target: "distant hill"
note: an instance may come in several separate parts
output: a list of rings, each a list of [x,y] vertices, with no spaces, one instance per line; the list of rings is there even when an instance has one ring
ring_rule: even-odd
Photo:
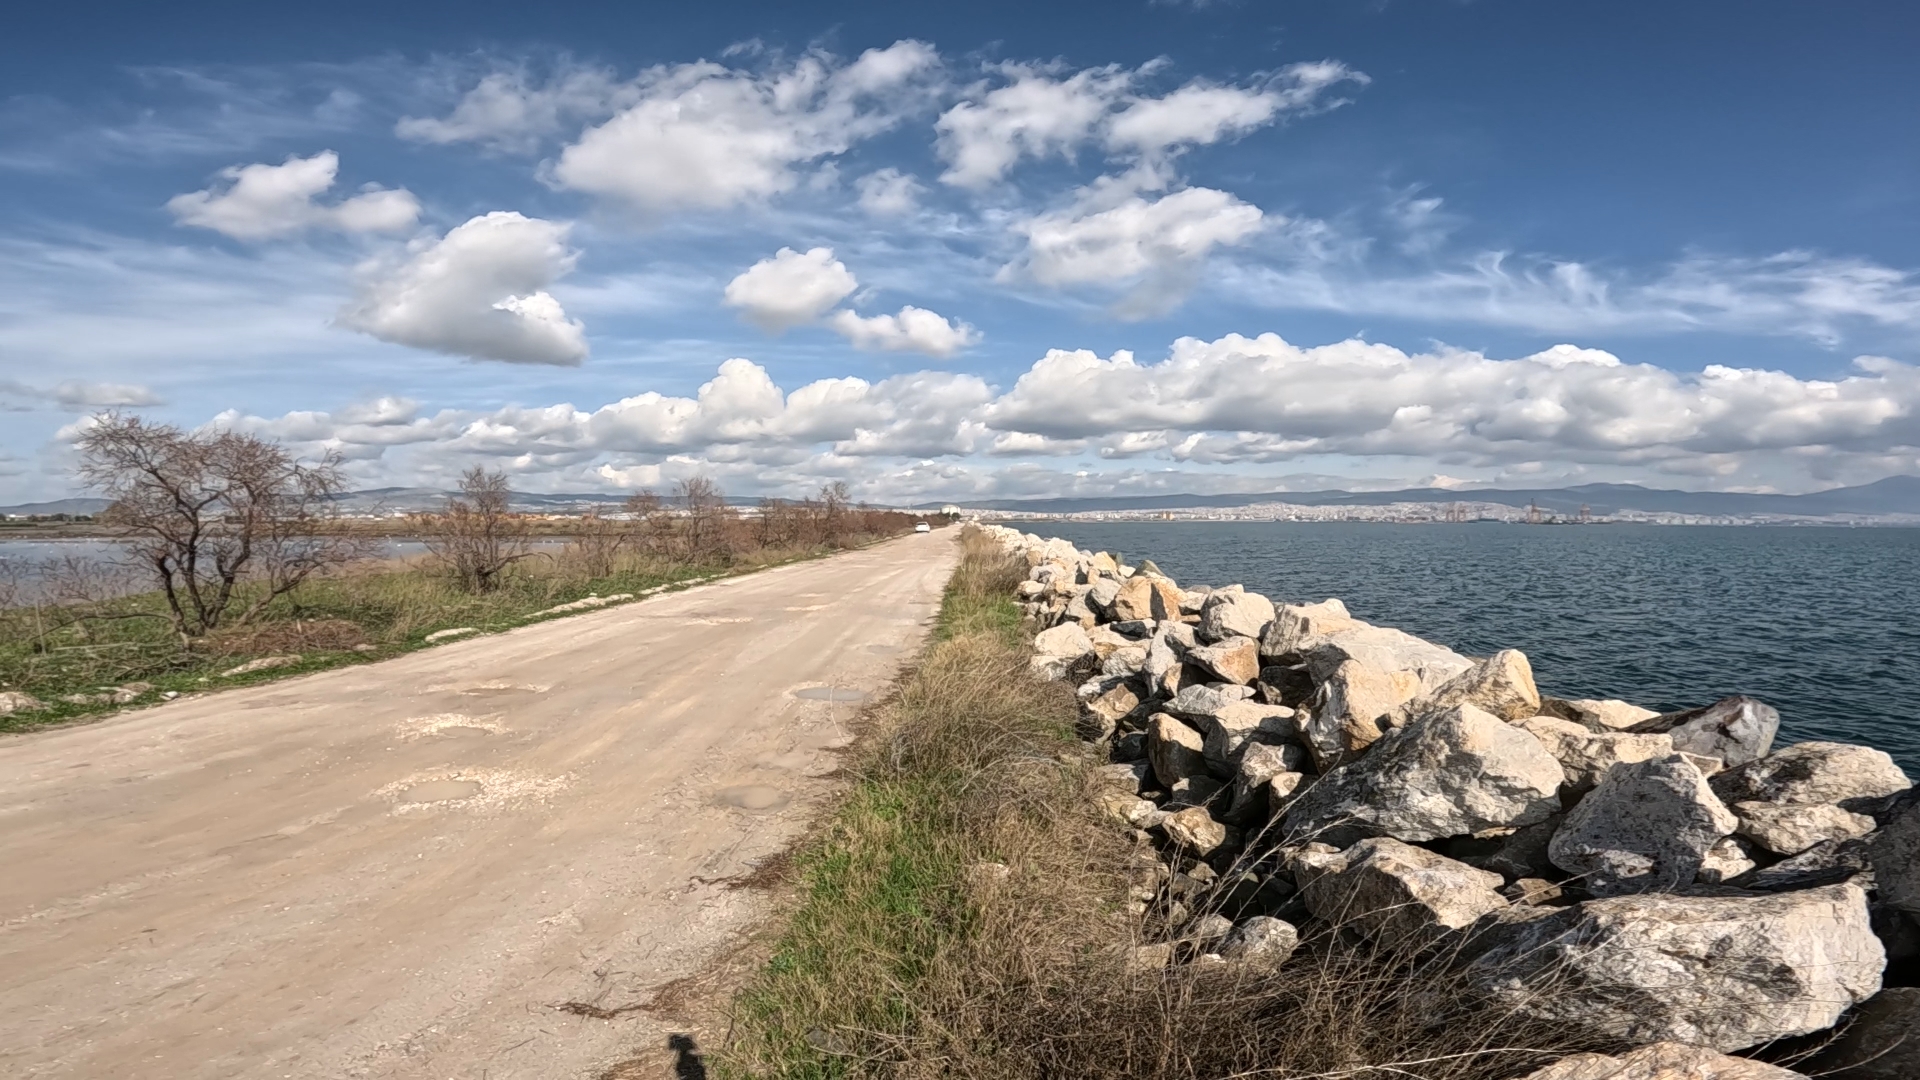
[[[64,514],[73,515],[91,515],[99,513],[111,505],[107,499],[82,497],[35,503],[28,503],[9,506],[0,506],[0,515],[21,516]]]
[[[1369,492],[1335,490],[1208,495],[1118,496],[1112,497],[973,501],[955,504],[966,508],[1009,512],[1058,513],[1237,507],[1278,502],[1312,506],[1373,506],[1397,503],[1489,502],[1521,508],[1532,504],[1559,514],[1577,513],[1583,504],[1599,515],[1625,510],[1703,515],[1780,514],[1809,515],[1860,514],[1920,514],[1920,476],[1895,476],[1868,484],[1799,495],[1774,495],[1658,489],[1629,484],[1591,484],[1549,489],[1469,489],[1419,488]]]

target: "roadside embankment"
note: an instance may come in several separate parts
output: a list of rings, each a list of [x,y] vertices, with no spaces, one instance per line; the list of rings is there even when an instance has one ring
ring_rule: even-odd
[[[993,527],[972,530],[945,605],[949,629],[867,733],[849,801],[797,863],[798,910],[761,979],[740,999],[723,1067],[745,1076],[1191,1077],[1417,1077],[1423,1080],[1786,1080],[1848,1064],[1848,1080],[1920,1076],[1905,1036],[1920,1016],[1909,976],[1920,947],[1917,799],[1890,757],[1872,748],[1819,742],[1773,749],[1777,714],[1749,697],[1664,715],[1622,701],[1560,700],[1540,693],[1526,657],[1510,649],[1481,659],[1353,618],[1337,600],[1281,605],[1238,587],[1180,586],[1145,560],[1136,567],[1056,541]]]

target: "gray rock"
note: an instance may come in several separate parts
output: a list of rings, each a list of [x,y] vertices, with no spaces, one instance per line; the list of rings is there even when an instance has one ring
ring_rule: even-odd
[[[1867,842],[1867,853],[1880,900],[1910,914],[1920,915],[1920,807],[1914,807],[1901,814],[1876,832]]]
[[[1204,683],[1182,687],[1176,695],[1162,706],[1165,711],[1187,720],[1201,722],[1217,717],[1230,705],[1250,699],[1253,694],[1249,687],[1214,683]]]
[[[1635,734],[1619,731],[1596,732],[1573,721],[1542,715],[1520,721],[1518,725],[1536,737],[1561,765],[1567,776],[1567,791],[1573,795],[1583,794],[1597,785],[1614,765],[1663,757],[1674,752],[1670,737],[1664,734]]]
[[[1714,796],[1699,768],[1680,754],[1615,766],[1598,786],[1567,814],[1566,821],[1550,843],[1549,854],[1555,866],[1571,874],[1584,876],[1587,889],[1598,897],[1658,890],[1671,890],[1694,882],[1710,849],[1736,829],[1739,820]]]
[[[1523,1017],[1564,1026],[1574,1035],[1631,1043],[1671,1040],[1727,1052],[1830,1027],[1849,1008],[1878,992],[1885,959],[1882,946],[1871,930],[1865,891],[1851,883],[1798,892],[1762,896],[1710,897],[1651,894],[1590,901],[1571,908],[1529,910],[1527,916],[1487,922],[1471,946],[1477,954],[1467,968],[1468,978]]]
[[[1204,915],[1188,924],[1181,936],[1182,942],[1200,948],[1209,948],[1222,944],[1235,930],[1233,921],[1217,913]]]
[[[1871,874],[1867,840],[1823,842],[1768,867],[1750,871],[1728,883],[1750,890],[1769,892],[1789,891],[1835,884]],[[1870,876],[1862,879],[1863,885],[1872,881]]]
[[[1172,785],[1166,806],[1171,810],[1192,806],[1204,806],[1212,802],[1216,796],[1224,790],[1226,785],[1205,774],[1197,774],[1178,781]]]
[[[1626,731],[1659,715],[1656,711],[1614,699],[1582,699],[1570,700],[1542,697],[1542,714],[1577,723],[1595,732]]]
[[[1094,741],[1106,739],[1114,734],[1120,722],[1134,713],[1141,707],[1142,701],[1138,688],[1129,678],[1118,676],[1103,676],[1082,685],[1076,693],[1080,700],[1079,732],[1082,737]]]
[[[1253,638],[1236,636],[1218,639],[1215,643],[1196,647],[1188,651],[1184,660],[1208,669],[1224,682],[1242,685],[1251,684],[1257,677],[1260,671],[1257,642]]]
[[[1205,774],[1204,738],[1201,734],[1174,717],[1160,712],[1150,718],[1147,732],[1148,758],[1158,782],[1169,789],[1177,782],[1192,776]]]
[[[1297,746],[1289,744],[1278,745],[1255,743],[1246,747],[1240,758],[1232,784],[1232,798],[1228,815],[1230,820],[1243,825],[1263,820],[1269,812],[1269,782],[1281,775],[1293,777],[1286,794],[1291,795],[1303,779],[1298,768],[1306,754]]]
[[[1920,1075],[1920,987],[1888,987],[1862,1006],[1836,1042],[1801,1065],[1808,1074],[1840,1080],[1913,1080]]]
[[[1142,674],[1149,649],[1140,645],[1131,645],[1113,650],[1103,659],[1099,670],[1102,675],[1129,678]]]
[[[1233,637],[1247,637],[1257,651],[1257,642],[1275,616],[1275,606],[1265,597],[1233,586],[1226,589],[1216,590],[1208,596],[1201,611],[1197,632],[1202,641],[1218,642]],[[1253,663],[1257,671],[1257,658]]]
[[[1231,960],[1254,962],[1266,967],[1277,967],[1283,964],[1298,947],[1299,941],[1297,930],[1293,925],[1280,919],[1258,915],[1243,919],[1224,940],[1220,951],[1223,956]]]
[[[1804,742],[1783,748],[1765,757],[1740,765],[1714,778],[1712,786],[1721,799],[1729,803],[1759,801],[1780,804],[1841,804],[1853,800],[1882,798],[1910,788],[1912,783],[1886,752],[1868,747],[1832,742]]]
[[[1306,790],[1287,811],[1285,825],[1290,836],[1347,843],[1370,836],[1389,836],[1408,841],[1428,840],[1541,822],[1561,808],[1557,793],[1565,777],[1559,765],[1534,736],[1468,704],[1428,715],[1384,735],[1365,756],[1331,771]]]
[[[1333,924],[1392,941],[1423,940],[1438,931],[1466,928],[1489,912],[1509,905],[1498,891],[1503,883],[1501,877],[1387,837],[1363,840],[1342,854],[1342,863],[1323,872],[1301,890],[1307,907],[1315,916]]]
[[[1450,650],[1395,629],[1356,624],[1353,628],[1310,639],[1303,645],[1302,658],[1315,678],[1323,681],[1343,662],[1353,660],[1379,671],[1408,673],[1418,685],[1419,692],[1431,691],[1473,666],[1471,661]]]
[[[1733,804],[1731,808],[1739,819],[1738,834],[1766,850],[1782,856],[1796,855],[1824,841],[1842,841],[1866,836],[1874,830],[1873,818],[1847,811],[1838,806],[1821,804],[1783,805],[1766,802],[1748,801]]]
[[[1728,1056],[1707,1049],[1674,1042],[1662,1042],[1636,1049],[1617,1057],[1594,1053],[1577,1054],[1530,1074],[1521,1080],[1806,1080],[1804,1074],[1755,1060]]]
[[[1120,592],[1121,583],[1114,578],[1103,576],[1092,583],[1086,595],[1086,603],[1103,619],[1111,619],[1113,605]]]
[[[1735,696],[1701,708],[1659,715],[1634,726],[1631,730],[1638,733],[1665,732],[1671,737],[1676,750],[1718,758],[1730,769],[1767,756],[1779,725],[1779,715],[1775,709],[1751,697]]]
[[[1501,836],[1466,842],[1476,849],[1470,853],[1465,851],[1448,851],[1453,857],[1477,868],[1490,871],[1511,879],[1558,876],[1547,851],[1551,840],[1565,819],[1563,814],[1554,814],[1543,821],[1518,828]]]

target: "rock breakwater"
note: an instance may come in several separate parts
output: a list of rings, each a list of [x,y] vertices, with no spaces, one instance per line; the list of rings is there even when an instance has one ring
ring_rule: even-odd
[[[1033,675],[1076,685],[1082,737],[1108,748],[1106,808],[1156,853],[1160,888],[1136,892],[1135,909],[1168,938],[1136,947],[1136,964],[1148,970],[1182,962],[1284,964],[1302,941],[1329,934],[1395,950],[1445,951],[1464,985],[1522,1017],[1548,1022],[1620,1048],[1620,1056],[1586,1055],[1547,1067],[1538,1077],[1783,1077],[1803,1074],[1724,1055],[1841,1026],[1858,1009],[1884,1030],[1920,1030],[1916,994],[1881,992],[1889,964],[1920,960],[1920,800],[1889,755],[1869,747],[1815,741],[1774,749],[1779,715],[1761,700],[1737,696],[1681,712],[1660,713],[1620,700],[1564,700],[1541,694],[1526,656],[1512,649],[1477,658],[1353,617],[1339,600],[1282,604],[1238,586],[1182,586],[1153,566],[996,526],[983,530],[1030,568],[1017,595],[1035,626]]]

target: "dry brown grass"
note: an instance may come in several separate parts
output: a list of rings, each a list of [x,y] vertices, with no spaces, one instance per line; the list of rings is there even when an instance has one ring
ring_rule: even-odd
[[[859,756],[848,799],[819,838],[796,857],[797,907],[766,969],[736,1002],[732,1039],[710,1063],[729,1076],[1128,1080],[1217,1080],[1251,1077],[1381,1080],[1506,1080],[1583,1046],[1471,994],[1448,955],[1369,945],[1335,927],[1309,924],[1307,943],[1279,970],[1205,962],[1143,972],[1126,964],[1128,947],[1162,933],[1155,918],[1127,912],[1130,867],[1137,876],[1145,848],[1097,809],[1096,758],[1071,735],[1076,706],[1066,688],[1029,679],[1010,588],[1025,572],[975,538],[948,590],[941,637],[878,715]]]

